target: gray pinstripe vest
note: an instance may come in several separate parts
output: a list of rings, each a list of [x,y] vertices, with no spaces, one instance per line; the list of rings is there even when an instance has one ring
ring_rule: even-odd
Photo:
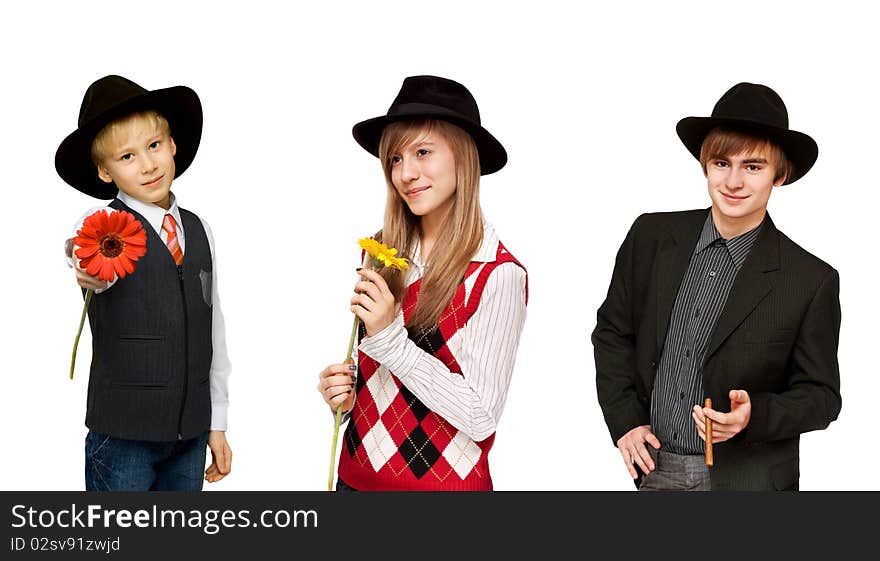
[[[147,234],[147,253],[137,262],[135,272],[116,282],[111,289],[92,298],[88,312],[93,341],[93,352],[88,391],[86,425],[92,430],[118,438],[153,441],[168,441],[191,438],[209,429],[211,413],[209,375],[212,357],[212,315],[211,300],[212,262],[208,240],[200,219],[193,213],[180,209],[186,248],[183,264],[178,268],[160,237],[142,216],[117,199],[108,206],[132,213],[142,224]]]

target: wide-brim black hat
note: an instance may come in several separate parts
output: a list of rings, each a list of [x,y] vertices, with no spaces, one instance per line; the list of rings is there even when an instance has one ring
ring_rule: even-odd
[[[407,77],[386,115],[373,118],[358,123],[351,129],[355,140],[366,150],[375,156],[379,157],[379,144],[383,130],[389,124],[397,121],[421,119],[435,119],[447,121],[461,128],[470,134],[478,150],[481,175],[488,175],[501,169],[507,163],[507,153],[499,141],[481,125],[480,115],[476,101],[470,92],[461,84],[452,80],[440,77],[424,75]]]
[[[200,142],[203,119],[201,102],[195,91],[185,86],[177,86],[150,91],[121,76],[109,75],[94,82],[87,90],[83,99],[78,120],[78,128],[64,139],[56,152],[55,165],[57,172],[65,182],[82,192],[100,199],[113,199],[117,193],[115,185],[102,181],[98,176],[96,167],[91,158],[91,145],[98,132],[111,121],[139,111],[154,110],[161,114],[168,122],[177,149],[175,156],[175,177],[182,175],[193,161]]]
[[[715,127],[723,127],[741,131],[771,140],[781,148],[792,166],[792,170],[784,184],[791,184],[805,175],[817,160],[819,147],[811,137],[803,133],[789,129],[787,110],[780,96],[772,89],[763,85],[743,82],[734,86],[725,93],[716,104],[710,117],[687,117],[680,120],[676,128],[679,137],[690,152],[699,160],[703,141],[709,132]]]

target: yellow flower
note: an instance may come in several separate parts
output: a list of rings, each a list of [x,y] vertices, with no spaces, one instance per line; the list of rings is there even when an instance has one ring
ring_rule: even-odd
[[[389,248],[384,244],[370,238],[358,239],[360,247],[371,257],[373,269],[378,269],[382,266],[395,268],[402,271],[409,268],[407,259],[396,257],[398,250],[394,248]],[[330,467],[328,479],[328,491],[332,491],[335,472],[334,468],[335,464],[338,435],[341,422],[341,414],[342,406],[339,405],[336,412],[330,459]],[[345,363],[354,363],[352,356],[356,334],[360,319],[355,314],[353,322]]]
[[[408,269],[408,261],[404,258],[396,257],[398,250],[395,248],[388,248],[385,244],[371,238],[359,239],[359,246],[368,253],[374,261],[376,265],[382,264],[386,267],[392,267],[402,271]]]

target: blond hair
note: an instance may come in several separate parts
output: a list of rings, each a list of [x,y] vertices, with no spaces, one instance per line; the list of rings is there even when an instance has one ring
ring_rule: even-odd
[[[91,156],[94,164],[99,165],[121,142],[119,137],[121,132],[132,123],[139,120],[148,122],[154,130],[170,136],[170,127],[166,118],[157,112],[152,110],[135,112],[114,120],[103,127],[96,135],[91,145]]]
[[[393,184],[391,178],[391,156],[435,130],[450,144],[454,159],[456,182],[453,204],[441,228],[437,243],[428,258],[417,304],[406,325],[424,328],[437,323],[442,313],[451,301],[473,257],[482,243],[483,229],[479,195],[480,168],[478,151],[472,137],[462,129],[446,121],[433,120],[398,121],[385,127],[379,145],[379,156],[385,176],[387,188],[387,198],[383,228],[378,235],[383,243],[398,248],[404,256],[412,257],[419,241],[419,217],[413,214]],[[401,302],[406,291],[405,274],[397,271],[386,269],[383,273],[397,302]]]
[[[710,160],[727,158],[739,154],[766,151],[768,155],[768,161],[774,166],[775,172],[774,182],[780,180],[785,181],[790,175],[792,171],[792,166],[781,147],[769,139],[751,134],[743,131],[729,129],[721,127],[716,127],[709,132],[702,143],[700,160],[704,173],[707,173],[707,166]]]

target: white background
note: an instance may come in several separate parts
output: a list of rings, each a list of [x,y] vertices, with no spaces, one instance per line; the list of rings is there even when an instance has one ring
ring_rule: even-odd
[[[0,25],[0,51],[3,57],[0,105],[3,209],[2,357],[0,490],[79,490],[83,488],[83,423],[91,339],[85,327],[75,380],[66,377],[82,300],[60,249],[79,214],[99,202],[68,187],[53,170],[58,143],[74,129],[83,93],[93,79],[119,73],[150,89],[186,84],[201,94],[205,117],[203,140],[194,165],[173,186],[181,202],[211,223],[219,251],[217,272],[233,366],[228,438],[234,451],[233,474],[207,490],[322,490],[326,484],[332,420],[315,387],[319,369],[343,358],[351,319],[348,306],[358,254],[356,240],[380,228],[385,188],[378,161],[358,147],[349,133],[354,122],[385,113],[405,76],[436,73],[464,83],[478,99],[484,124],[508,148],[510,164],[482,182],[482,208],[507,246],[530,272],[530,304],[509,397],[490,458],[496,490],[628,490],[633,488],[606,429],[595,395],[594,365],[589,335],[610,279],[614,256],[634,218],[642,212],[706,207],[710,203],[699,165],[680,144],[673,127],[685,115],[708,115],[720,95],[739,80],[765,83],[780,93],[788,107],[792,127],[814,136],[820,147],[819,161],[805,178],[774,193],[769,208],[778,228],[840,271],[843,320],[840,345],[843,409],[838,422],[802,438],[801,489],[878,489],[877,478],[868,474],[879,458],[873,430],[878,391],[876,261],[878,95],[876,30],[861,3],[751,2],[605,2],[454,2],[271,3],[259,1],[202,4],[153,2],[28,2],[5,8]]]

